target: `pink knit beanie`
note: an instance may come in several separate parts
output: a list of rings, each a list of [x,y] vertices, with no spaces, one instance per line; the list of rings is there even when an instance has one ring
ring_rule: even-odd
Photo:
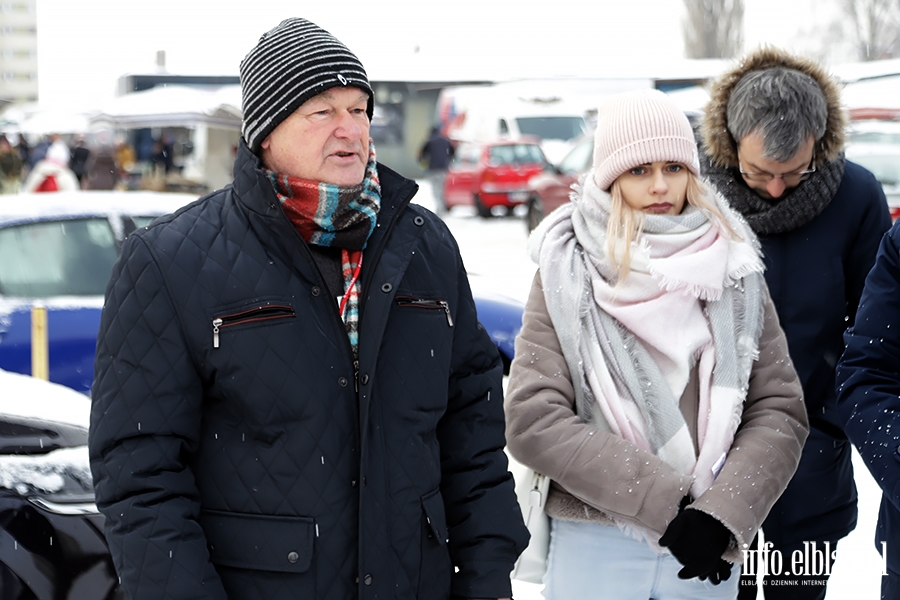
[[[674,104],[665,93],[654,89],[644,89],[614,95],[599,108],[597,126],[595,134],[593,166],[595,183],[606,192],[619,175],[636,166],[657,161],[668,161],[682,163],[695,174],[699,176],[699,157],[691,126],[683,111]]]

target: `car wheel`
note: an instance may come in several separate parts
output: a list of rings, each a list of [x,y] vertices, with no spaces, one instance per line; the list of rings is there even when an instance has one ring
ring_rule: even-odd
[[[544,217],[544,213],[542,205],[539,199],[535,196],[530,196],[527,202],[527,211],[525,221],[528,233],[529,232],[533,231]]]
[[[492,217],[491,209],[483,204],[478,194],[474,194],[473,200],[477,213],[479,217],[487,219]]]

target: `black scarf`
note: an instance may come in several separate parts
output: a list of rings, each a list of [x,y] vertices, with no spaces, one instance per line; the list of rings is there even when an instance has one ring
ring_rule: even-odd
[[[782,198],[771,200],[763,198],[747,185],[736,168],[723,168],[715,166],[704,156],[703,174],[717,190],[724,195],[731,206],[743,215],[754,232],[760,236],[774,235],[795,230],[809,222],[823,211],[833,199],[842,180],[845,166],[845,159],[843,153],[833,160],[817,166],[816,172],[808,179],[802,182]]]

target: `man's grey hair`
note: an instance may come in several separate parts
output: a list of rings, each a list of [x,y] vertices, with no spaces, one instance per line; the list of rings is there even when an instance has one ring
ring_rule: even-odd
[[[762,137],[765,157],[778,162],[787,162],[796,155],[801,144],[811,137],[816,141],[820,140],[825,132],[828,113],[825,95],[816,81],[810,76],[800,71],[779,67],[750,72],[738,82],[730,96],[726,112],[728,130],[738,143],[749,134],[756,132]]]

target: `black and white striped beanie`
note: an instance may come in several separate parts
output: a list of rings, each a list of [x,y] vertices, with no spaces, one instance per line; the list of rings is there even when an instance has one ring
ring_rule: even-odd
[[[284,20],[276,27],[262,35],[257,45],[245,56],[240,65],[243,119],[242,134],[250,150],[258,154],[262,143],[271,132],[307,100],[331,88],[347,86],[357,87],[369,93],[367,113],[371,121],[374,105],[373,92],[361,62],[345,45],[328,32],[306,19],[293,18]]]

